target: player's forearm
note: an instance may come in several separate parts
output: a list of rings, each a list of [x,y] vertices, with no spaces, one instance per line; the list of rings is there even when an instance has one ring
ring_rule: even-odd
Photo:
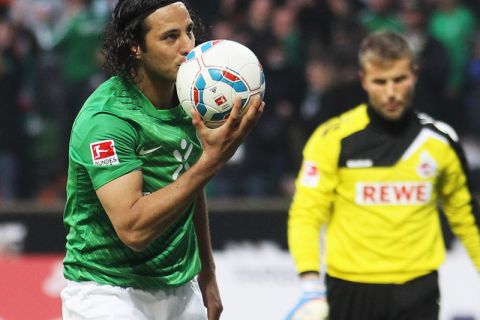
[[[140,198],[132,205],[130,217],[130,221],[124,224],[127,229],[125,233],[126,243],[135,250],[140,251],[144,250],[151,242],[163,232],[184,213],[187,208],[202,191],[205,185],[213,176],[221,166],[207,162],[199,161],[183,174],[179,179],[167,186],[148,195]]]
[[[194,218],[194,222],[198,243],[200,256],[202,264],[202,272],[211,273],[215,273],[215,266],[212,251],[208,216],[208,212],[205,194],[203,191],[199,197]]]
[[[317,225],[317,222],[312,219],[311,215],[305,214],[301,214],[297,211],[291,212],[290,213],[288,224],[288,241],[289,249],[294,261],[297,271],[300,273],[311,271],[318,272],[320,268],[320,247],[319,243],[320,237],[320,225]]]

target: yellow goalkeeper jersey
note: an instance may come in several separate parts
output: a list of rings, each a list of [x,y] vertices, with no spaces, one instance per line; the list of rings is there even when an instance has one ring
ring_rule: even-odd
[[[302,167],[296,181],[296,189],[289,213],[288,228],[288,243],[298,272],[320,271],[320,232],[322,225],[326,225],[325,239],[326,243],[325,262],[327,272],[330,276],[350,281],[366,283],[403,283],[437,269],[446,256],[437,205],[441,204],[453,232],[460,239],[478,270],[480,271],[480,237],[476,204],[469,189],[465,160],[455,132],[446,124],[437,122],[425,115],[409,112],[407,116],[398,123],[388,123],[380,118],[371,108],[363,104],[320,126],[311,137],[304,148]]]

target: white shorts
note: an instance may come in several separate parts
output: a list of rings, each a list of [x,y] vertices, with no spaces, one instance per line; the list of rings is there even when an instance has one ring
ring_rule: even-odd
[[[126,288],[107,285],[101,285],[94,282],[75,282],[69,281],[67,286],[61,292],[63,320],[109,319],[124,320],[207,320],[207,313],[197,281],[195,279],[180,287],[164,289],[156,291],[149,291],[131,288]]]

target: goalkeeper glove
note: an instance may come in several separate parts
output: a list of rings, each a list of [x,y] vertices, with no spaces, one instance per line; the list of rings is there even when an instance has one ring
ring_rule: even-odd
[[[285,320],[324,320],[328,319],[328,304],[326,300],[326,289],[321,279],[309,279],[307,280],[302,280],[302,284],[303,294],[299,301],[287,316]]]

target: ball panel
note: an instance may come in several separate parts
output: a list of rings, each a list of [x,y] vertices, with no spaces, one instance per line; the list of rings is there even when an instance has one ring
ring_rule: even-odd
[[[195,81],[195,88],[197,88],[199,90],[204,90],[207,85],[204,77],[201,72],[197,77]]]
[[[202,64],[206,67],[216,67],[227,66],[231,64],[230,57],[230,52],[227,48],[227,43],[230,41],[225,40],[216,45],[212,50],[207,51],[201,56]]]
[[[253,91],[257,90],[261,87],[262,81],[262,75],[263,73],[258,63],[250,63],[245,65],[240,69],[239,68],[239,72],[242,76],[242,80],[243,78],[247,84],[248,88]]]

